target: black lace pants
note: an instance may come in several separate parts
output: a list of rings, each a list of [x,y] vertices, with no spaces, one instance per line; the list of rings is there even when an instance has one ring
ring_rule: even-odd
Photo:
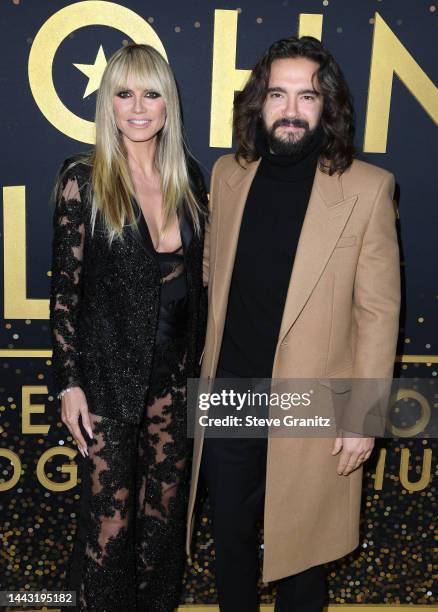
[[[119,422],[90,413],[93,433],[92,442],[87,435],[89,457],[78,456],[82,463],[82,482],[80,512],[75,543],[67,578],[67,589],[76,590],[78,612],[171,612],[177,607],[185,563],[184,543],[190,445],[186,435],[186,381],[184,369],[185,356],[170,367],[168,352],[165,358],[155,357],[148,400],[142,423],[138,425]]]

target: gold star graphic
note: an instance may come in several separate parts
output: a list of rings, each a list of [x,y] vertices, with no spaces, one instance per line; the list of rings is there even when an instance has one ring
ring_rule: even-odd
[[[94,64],[73,64],[76,68],[85,74],[89,80],[83,96],[83,99],[99,89],[100,84],[103,73],[106,66],[107,62],[102,45],[100,45]]]

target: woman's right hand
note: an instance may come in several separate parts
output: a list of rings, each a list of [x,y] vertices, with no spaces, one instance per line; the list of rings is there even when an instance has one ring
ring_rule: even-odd
[[[89,435],[91,440],[93,438],[91,425],[86,398],[83,390],[79,387],[72,387],[70,391],[64,394],[61,399],[61,421],[66,425],[73,437],[83,457],[88,454],[87,444],[82,435],[79,424],[79,416],[81,416],[83,426]]]

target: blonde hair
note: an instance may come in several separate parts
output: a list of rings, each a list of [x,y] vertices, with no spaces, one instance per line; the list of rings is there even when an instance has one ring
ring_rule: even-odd
[[[157,144],[155,152],[155,164],[161,176],[164,208],[162,232],[166,230],[169,224],[185,203],[197,234],[200,230],[200,207],[190,187],[178,93],[174,75],[166,60],[151,46],[143,44],[132,44],[123,47],[114,53],[109,60],[103,74],[97,97],[95,121],[96,129],[96,144],[94,149],[82,155],[78,161],[92,166],[90,186],[92,193],[92,204],[91,219],[93,233],[98,212],[101,214],[110,244],[114,238],[123,238],[122,231],[126,221],[138,229],[137,220],[131,198],[136,196],[128,165],[127,154],[120,132],[116,124],[113,106],[113,96],[127,87],[127,81],[130,76],[139,88],[155,91],[161,95],[166,105],[166,122],[157,135]]]

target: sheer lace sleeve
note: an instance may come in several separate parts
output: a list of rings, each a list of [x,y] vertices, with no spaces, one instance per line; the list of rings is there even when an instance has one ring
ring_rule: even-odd
[[[53,351],[52,365],[55,390],[57,394],[62,390],[74,386],[81,386],[81,378],[79,364],[78,319],[81,295],[81,281],[85,231],[83,215],[83,206],[77,174],[74,168],[65,173],[59,195],[55,204],[53,220],[52,268],[50,299],[50,317]]]

